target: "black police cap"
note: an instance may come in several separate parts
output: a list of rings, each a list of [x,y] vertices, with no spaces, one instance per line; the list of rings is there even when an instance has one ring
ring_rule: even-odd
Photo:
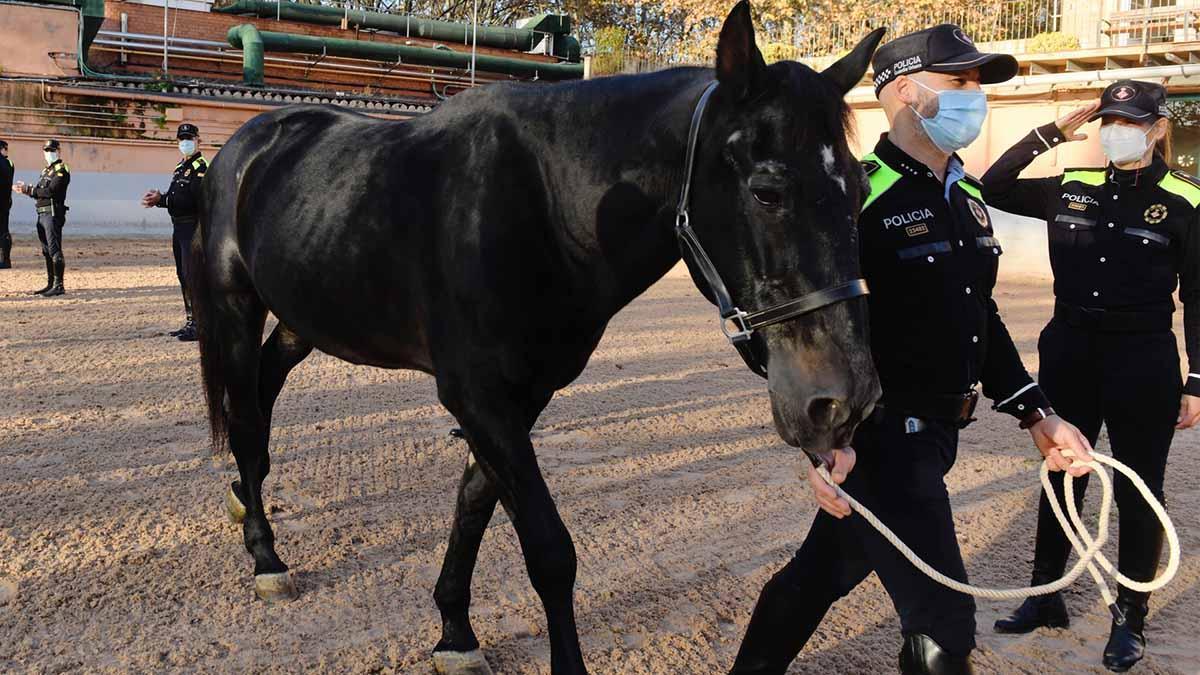
[[[184,139],[195,138],[199,136],[199,130],[197,126],[188,123],[184,123],[179,125],[177,132],[177,139]]]
[[[46,151],[57,152],[60,148],[60,142],[56,139],[49,139],[44,143],[43,150]]]
[[[1101,95],[1101,107],[1089,117],[1088,122],[1104,116],[1112,115],[1138,121],[1149,121],[1168,115],[1166,89],[1161,84],[1131,80],[1120,80],[1108,86]]]
[[[883,87],[898,76],[923,71],[946,73],[959,72],[975,68],[979,68],[981,84],[999,83],[1010,79],[1018,73],[1017,60],[1009,54],[982,53],[957,25],[941,24],[930,28],[902,36],[879,47],[872,60],[875,91],[877,95]]]
[[[0,139],[0,149],[8,149],[8,144],[6,140]]]

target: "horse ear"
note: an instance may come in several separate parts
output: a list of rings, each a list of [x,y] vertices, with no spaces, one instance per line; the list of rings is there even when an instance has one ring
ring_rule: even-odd
[[[739,99],[744,98],[754,91],[761,81],[766,67],[765,61],[756,45],[754,37],[754,29],[748,0],[740,0],[731,11],[722,27],[717,48],[716,62],[717,78],[722,86],[734,91]]]
[[[859,83],[866,72],[872,57],[886,30],[882,27],[876,29],[869,34],[849,53],[823,71],[822,75],[828,79],[845,94],[855,87]]]

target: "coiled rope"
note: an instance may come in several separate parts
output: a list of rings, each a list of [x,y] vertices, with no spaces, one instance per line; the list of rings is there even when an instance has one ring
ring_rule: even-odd
[[[920,558],[868,509],[834,483],[826,467],[818,466],[818,474],[861,516],[918,569],[933,580],[951,589],[977,597],[1000,600],[1019,599],[1053,593],[1068,587],[1087,570],[1094,579],[1105,602],[1117,620],[1123,622],[1124,616],[1117,607],[1114,596],[1101,568],[1118,584],[1137,592],[1152,592],[1165,586],[1177,573],[1180,561],[1180,545],[1177,532],[1168,514],[1137,473],[1111,456],[1092,451],[1093,462],[1085,462],[1075,459],[1072,465],[1089,465],[1103,484],[1097,535],[1092,537],[1079,515],[1073,495],[1073,475],[1065,475],[1064,488],[1069,515],[1065,515],[1057,499],[1048,500],[1059,523],[1080,558],[1062,578],[1050,583],[1029,587],[998,589],[985,588],[961,582],[942,574]],[[1155,513],[1162,524],[1170,550],[1166,569],[1151,581],[1142,582],[1131,579],[1120,573],[1100,550],[1107,540],[1109,520],[1113,499],[1112,479],[1100,464],[1108,465],[1128,478]],[[1047,495],[1055,494],[1050,481],[1048,463],[1043,462],[1040,468],[1040,478]],[[1072,450],[1062,450],[1063,456],[1074,457]]]

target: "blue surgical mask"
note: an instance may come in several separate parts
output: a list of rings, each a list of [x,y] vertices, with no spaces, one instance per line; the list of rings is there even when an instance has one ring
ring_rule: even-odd
[[[924,118],[914,107],[910,106],[919,119],[924,130],[930,139],[938,148],[947,153],[951,153],[966,147],[978,137],[988,112],[986,94],[981,91],[959,90],[935,90],[914,79],[916,84],[937,94],[938,104],[937,113],[931,118]]]
[[[182,155],[186,157],[192,155],[196,150],[196,141],[189,139],[179,140],[179,149]]]

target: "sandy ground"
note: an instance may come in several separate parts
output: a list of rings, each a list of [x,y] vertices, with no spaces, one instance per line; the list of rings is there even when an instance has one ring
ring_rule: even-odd
[[[276,410],[268,499],[282,557],[292,565],[303,597],[287,605],[267,606],[253,598],[250,561],[220,505],[233,463],[208,455],[194,348],[163,335],[180,323],[181,309],[167,241],[69,239],[69,296],[50,300],[23,295],[42,284],[42,266],[28,237],[18,240],[15,269],[0,274],[0,671],[426,672],[440,624],[431,595],[443,552],[465,445],[446,436],[453,421],[437,403],[430,377],[368,369],[315,354],[294,372]],[[801,542],[815,509],[798,475],[801,459],[773,433],[764,385],[744,368],[716,330],[711,310],[684,275],[673,273],[616,318],[583,376],[553,401],[535,429],[542,465],[578,549],[577,611],[587,662],[596,673],[716,673],[729,667],[759,588]],[[1036,494],[1035,451],[1011,420],[986,412],[964,436],[958,464],[949,477],[962,545],[974,582],[1012,586],[1027,581]],[[1186,550],[1179,579],[1153,600],[1149,655],[1136,673],[1200,673],[1200,432],[1177,439],[1166,487]],[[549,672],[544,617],[524,572],[516,537],[501,513],[486,536],[474,588],[474,624],[497,672]],[[1103,672],[1098,664],[1109,622],[1090,582],[1081,581],[1069,597],[1074,627],[1012,639],[991,635],[990,624],[1009,605],[982,601],[977,666],[982,673]],[[836,607],[791,670],[796,673],[892,672],[899,624],[874,576]],[[1046,279],[1008,275],[998,296],[1029,366],[1036,369],[1035,338],[1050,309]]]

